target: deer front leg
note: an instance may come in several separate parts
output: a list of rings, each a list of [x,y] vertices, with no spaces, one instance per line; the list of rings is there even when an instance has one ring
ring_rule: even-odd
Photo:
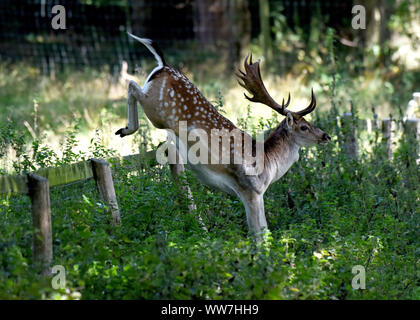
[[[120,137],[124,137],[124,136],[132,134],[137,131],[139,126],[138,119],[138,114],[137,103],[144,94],[140,86],[134,81],[129,82],[127,103],[128,123],[126,127],[122,128],[115,132],[116,135],[120,135]]]
[[[241,195],[242,202],[243,202],[245,207],[249,231],[255,235],[256,235],[258,240],[262,240],[264,232],[267,231],[267,224],[265,215],[264,210],[264,203],[263,194],[258,194],[254,192],[250,194],[246,194]]]

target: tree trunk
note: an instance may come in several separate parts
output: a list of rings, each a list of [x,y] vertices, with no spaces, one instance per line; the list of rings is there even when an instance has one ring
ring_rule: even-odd
[[[226,72],[231,73],[234,68],[235,64],[241,56],[243,48],[248,46],[250,41],[251,25],[251,18],[248,6],[248,1],[244,0],[216,0],[214,1],[195,1],[193,5],[194,19],[194,31],[196,40],[200,47],[214,47],[227,56],[227,65]]]
[[[389,0],[365,0],[360,3],[366,8],[366,28],[365,32],[361,33],[361,39],[364,46],[371,47],[375,45],[380,45],[380,54],[381,62],[385,62],[384,58],[384,53],[383,47],[386,42],[390,39],[390,32],[387,25],[392,14],[394,10],[394,6],[393,1]],[[357,30],[360,32],[363,30]]]
[[[269,0],[259,0],[259,13],[261,33],[260,35],[261,39],[261,43],[263,48],[265,58],[269,61],[271,60],[272,56],[272,43],[271,39],[270,20],[270,13]]]
[[[129,0],[129,13],[130,11],[129,20],[129,31],[132,33],[141,37],[147,37],[148,31],[147,25],[148,25],[147,21],[151,14],[151,8],[150,4],[148,5],[149,0]]]
[[[214,45],[214,38],[216,21],[214,21],[218,17],[214,15],[215,4],[220,2],[220,0],[217,0],[216,3],[208,1],[202,1],[198,0],[193,3],[194,21],[194,31],[196,40],[200,46]]]
[[[228,61],[226,70],[229,75],[233,70],[234,72],[236,62],[241,58],[242,52],[245,48],[246,51],[250,43],[251,27],[251,16],[249,10],[247,1],[237,0],[229,0],[229,17],[227,17],[226,23],[230,25],[230,36],[228,48]]]

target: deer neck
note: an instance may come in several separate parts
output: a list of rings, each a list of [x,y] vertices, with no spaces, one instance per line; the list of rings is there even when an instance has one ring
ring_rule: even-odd
[[[295,141],[294,137],[287,131],[285,121],[283,121],[267,139],[264,144],[265,159],[264,164],[264,170],[261,177],[266,188],[272,183],[276,181],[286,173],[293,164],[295,162],[299,160],[299,152],[300,146]]]

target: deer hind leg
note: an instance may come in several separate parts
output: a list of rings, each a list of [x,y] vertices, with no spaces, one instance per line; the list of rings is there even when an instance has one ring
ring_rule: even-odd
[[[135,81],[131,80],[128,87],[127,107],[128,123],[126,127],[118,130],[115,134],[121,137],[132,134],[137,131],[139,126],[138,117],[138,113],[137,104],[144,96],[143,90]]]
[[[173,179],[176,183],[180,183],[180,177],[185,171],[184,165],[181,163],[178,151],[174,145],[168,143],[168,161],[170,168],[171,174]],[[196,207],[194,203],[191,190],[188,184],[182,184],[182,190],[186,196],[190,203],[188,207],[190,211],[196,210]]]
[[[181,163],[179,153],[175,146],[168,143],[168,160],[172,177],[176,184],[180,184],[183,193],[187,198],[189,203],[188,208],[190,213],[196,212],[196,205],[195,205],[191,190],[187,182],[180,181],[180,178],[185,171],[185,166]],[[200,213],[197,213],[198,220],[201,227],[204,231],[209,232],[203,221]]]

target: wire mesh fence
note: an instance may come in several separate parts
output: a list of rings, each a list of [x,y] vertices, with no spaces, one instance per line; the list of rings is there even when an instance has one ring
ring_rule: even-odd
[[[257,38],[260,33],[259,1],[216,0],[212,1],[174,0],[157,1],[153,0],[25,0],[19,1],[3,0],[0,4],[0,56],[3,61],[26,61],[40,67],[46,75],[53,70],[60,70],[67,66],[77,68],[85,67],[120,66],[122,59],[132,63],[145,56],[145,49],[128,40],[126,31],[154,39],[163,47],[170,47],[175,51],[185,51],[189,44],[195,43],[195,50],[206,47],[226,48],[231,51],[232,60],[236,58],[235,48],[242,45],[246,38]],[[350,17],[351,2],[290,0],[270,0],[270,21],[273,28],[273,16],[276,12],[284,15],[288,24],[291,28],[298,26],[309,27],[309,21],[315,12],[326,17],[331,27],[339,27],[346,23],[345,17]],[[55,15],[51,10],[56,4],[65,7],[65,21],[66,29],[54,29],[51,23]],[[197,56],[195,51],[185,58],[194,60]]]

